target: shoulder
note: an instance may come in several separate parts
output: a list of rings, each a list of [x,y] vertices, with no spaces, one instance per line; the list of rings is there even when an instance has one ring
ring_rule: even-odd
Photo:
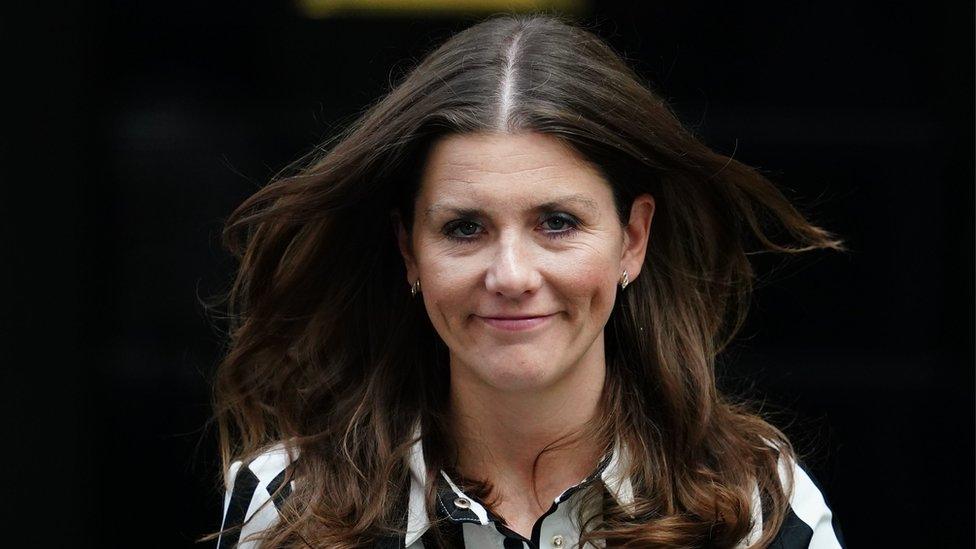
[[[802,540],[810,547],[823,548],[843,547],[843,541],[839,526],[824,491],[812,473],[801,460],[788,460],[780,458],[781,480],[787,468],[792,473],[793,489],[790,501],[790,510],[777,538],[783,538],[783,544],[778,546],[774,543],[773,547],[788,547],[799,546],[789,542],[793,540]]]
[[[789,494],[789,507],[786,517],[770,547],[776,549],[810,548],[817,549],[835,549],[845,547],[837,520],[830,506],[824,491],[810,470],[801,459],[788,457],[781,453],[778,463],[779,478],[785,491]]]
[[[768,547],[772,549],[837,549],[845,546],[838,522],[820,485],[806,466],[801,460],[791,457],[789,453],[780,452],[777,470],[779,481],[785,493],[789,494],[789,505],[786,516],[775,537]],[[750,533],[736,548],[743,549],[752,546],[762,535],[768,511],[764,506],[758,487],[754,481],[751,507],[752,517],[752,528]],[[768,441],[771,447],[776,448],[774,444]]]
[[[247,462],[241,460],[231,463],[226,475],[224,509],[221,530],[234,528],[234,530],[223,533],[218,540],[218,549],[233,547],[245,548],[255,546],[247,538],[272,526],[279,518],[279,508],[294,486],[293,481],[285,485],[285,480],[289,467],[297,458],[297,452],[286,447],[284,443],[279,443],[266,449],[253,459]]]

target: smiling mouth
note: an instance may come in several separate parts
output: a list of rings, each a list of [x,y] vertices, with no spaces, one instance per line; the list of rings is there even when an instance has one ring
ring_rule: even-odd
[[[550,315],[540,316],[506,317],[488,317],[476,316],[484,323],[494,328],[507,331],[523,331],[532,329],[543,325],[549,322],[555,315],[555,313]]]

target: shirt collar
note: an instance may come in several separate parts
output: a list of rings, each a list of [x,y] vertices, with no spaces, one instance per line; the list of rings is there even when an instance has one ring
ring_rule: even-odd
[[[427,482],[426,467],[422,446],[420,426],[419,422],[415,425],[414,436],[417,440],[411,448],[408,462],[411,481],[409,496],[407,530],[404,546],[409,547],[427,531],[430,525],[425,508],[425,487]],[[567,499],[581,487],[599,476],[619,505],[626,507],[633,503],[633,491],[630,479],[626,477],[626,445],[618,438],[612,450],[601,462],[597,469],[591,476],[561,493],[553,502],[557,504]],[[438,482],[438,505],[452,520],[486,525],[497,519],[492,514],[474,499],[464,494],[442,469],[440,475],[444,482]],[[471,505],[467,508],[460,508],[453,503],[458,498],[465,498]]]

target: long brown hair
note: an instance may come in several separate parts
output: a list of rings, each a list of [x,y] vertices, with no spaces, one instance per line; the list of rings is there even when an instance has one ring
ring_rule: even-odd
[[[808,222],[770,181],[753,169],[702,144],[638,75],[593,33],[554,16],[503,16],[488,19],[459,33],[431,53],[359,119],[291,173],[278,178],[245,201],[226,221],[225,243],[241,262],[227,302],[231,320],[230,345],[215,379],[216,412],[224,471],[232,460],[251,458],[273,444],[284,440],[301,454],[292,471],[297,486],[281,509],[281,520],[266,532],[268,546],[359,547],[396,528],[404,511],[400,498],[410,481],[405,463],[416,420],[421,422],[429,477],[452,468],[456,452],[450,437],[448,352],[431,325],[420,300],[411,300],[389,215],[397,211],[410,229],[421,166],[433,141],[457,132],[543,132],[567,142],[599,168],[612,186],[621,223],[626,223],[632,200],[643,192],[654,195],[657,206],[643,272],[618,298],[606,328],[607,373],[600,416],[587,432],[608,443],[615,438],[625,441],[636,503],[626,510],[607,500],[601,517],[577,517],[588,524],[580,543],[601,539],[612,545],[640,547],[733,547],[750,532],[753,483],[759,488],[767,513],[758,547],[769,543],[786,516],[791,479],[784,490],[777,473],[777,459],[796,457],[787,437],[743,404],[718,393],[714,360],[743,324],[754,278],[748,254],[755,251],[794,253],[821,248],[844,249],[839,239]],[[433,521],[433,488],[427,487],[428,512]],[[490,486],[473,478],[469,484],[490,493]]]

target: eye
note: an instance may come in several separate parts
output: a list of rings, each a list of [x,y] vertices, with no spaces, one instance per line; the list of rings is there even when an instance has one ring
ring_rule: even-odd
[[[443,233],[450,238],[460,241],[468,241],[473,239],[481,225],[469,220],[457,220],[446,224]]]
[[[546,233],[550,238],[559,238],[568,236],[574,232],[579,226],[578,221],[573,217],[567,214],[555,214],[546,218],[543,222],[543,226],[549,229]]]
[[[580,224],[577,219],[568,213],[551,214],[542,221],[543,233],[549,238],[554,239],[569,236],[577,230]],[[463,219],[448,222],[443,229],[443,234],[452,240],[459,242],[471,242],[478,239],[482,228],[480,224],[474,221]]]

